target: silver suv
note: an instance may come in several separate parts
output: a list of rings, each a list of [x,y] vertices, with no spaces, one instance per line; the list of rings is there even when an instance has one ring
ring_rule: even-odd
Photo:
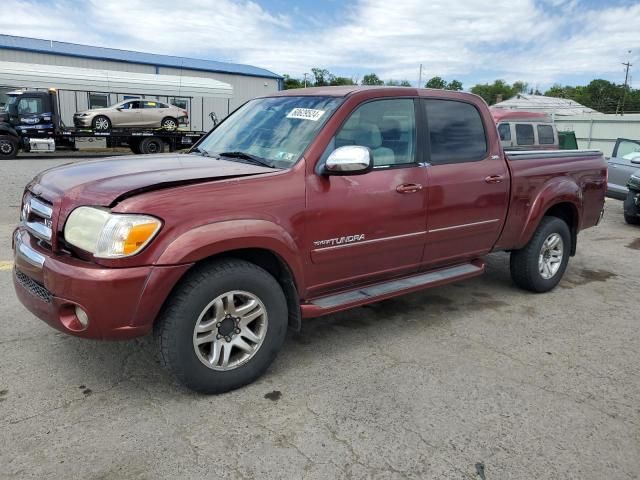
[[[158,127],[173,130],[177,129],[180,123],[188,123],[188,112],[179,107],[156,101],[135,99],[133,100],[126,100],[105,108],[99,108],[78,112],[74,116],[74,125],[79,128],[91,128],[97,131],[108,131],[112,128],[125,127]]]

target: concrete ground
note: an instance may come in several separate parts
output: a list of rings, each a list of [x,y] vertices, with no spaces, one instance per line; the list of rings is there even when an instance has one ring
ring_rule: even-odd
[[[158,366],[150,339],[113,343],[82,340],[56,332],[25,311],[14,296],[11,280],[10,232],[17,220],[22,187],[36,172],[62,162],[58,160],[1,161],[0,236],[0,478],[156,479],[161,478],[271,479],[414,478],[457,479],[634,479],[640,476],[640,342],[638,304],[640,285],[640,229],[623,223],[621,202],[609,199],[603,224],[580,234],[578,251],[558,289],[541,296],[520,291],[511,284],[506,253],[489,256],[487,274],[483,277],[307,322],[301,334],[292,334],[267,374],[254,384],[225,395],[208,397],[183,390]]]

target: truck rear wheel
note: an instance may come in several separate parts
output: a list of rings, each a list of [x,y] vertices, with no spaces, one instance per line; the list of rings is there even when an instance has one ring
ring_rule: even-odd
[[[12,159],[16,157],[18,152],[18,141],[15,137],[7,135],[0,135],[0,159]]]
[[[566,269],[571,251],[571,234],[568,226],[562,219],[555,217],[544,217],[530,241],[524,248],[512,252],[510,259],[510,268],[512,279],[517,286],[523,289],[539,293],[550,291],[558,285]]]
[[[154,137],[147,137],[140,142],[139,147],[140,153],[145,154],[158,154],[164,152],[164,142],[160,138]]]
[[[155,334],[158,339],[162,363],[188,388],[203,393],[222,393],[248,384],[263,374],[275,358],[285,339],[288,320],[287,307],[284,294],[276,279],[263,269],[251,263],[237,259],[227,259],[196,266],[173,292],[163,310],[155,327]]]
[[[127,142],[131,151],[135,154],[139,154],[141,153],[140,148],[140,144],[141,142],[139,138],[131,137],[133,138],[128,139]]]

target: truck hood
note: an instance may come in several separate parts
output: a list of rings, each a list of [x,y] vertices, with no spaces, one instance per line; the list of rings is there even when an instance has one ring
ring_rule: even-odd
[[[37,175],[27,187],[32,192],[53,204],[55,209],[61,209],[60,215],[64,217],[69,209],[81,204],[111,206],[122,198],[141,192],[177,185],[237,177],[273,173],[275,169],[237,162],[217,159],[193,154],[160,154],[158,155],[139,155],[112,157],[104,159],[67,164],[47,170]]]

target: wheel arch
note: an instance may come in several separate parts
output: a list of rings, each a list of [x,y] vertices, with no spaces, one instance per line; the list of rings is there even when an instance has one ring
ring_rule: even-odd
[[[282,228],[270,222],[262,220],[238,220],[209,224],[192,230],[180,236],[167,247],[156,263],[162,265],[190,263],[194,266],[224,258],[235,258],[254,263],[267,271],[278,281],[285,295],[289,312],[289,327],[298,331],[301,326],[301,317],[299,300],[302,289],[302,268],[295,242]],[[241,236],[236,235],[243,232]]]
[[[580,229],[581,213],[583,201],[583,193],[577,183],[570,177],[555,177],[542,188],[531,201],[531,206],[528,210],[521,232],[515,245],[516,249],[524,247],[530,240],[545,216],[554,216],[567,222],[571,232],[572,238],[571,256],[575,254],[577,234]]]

